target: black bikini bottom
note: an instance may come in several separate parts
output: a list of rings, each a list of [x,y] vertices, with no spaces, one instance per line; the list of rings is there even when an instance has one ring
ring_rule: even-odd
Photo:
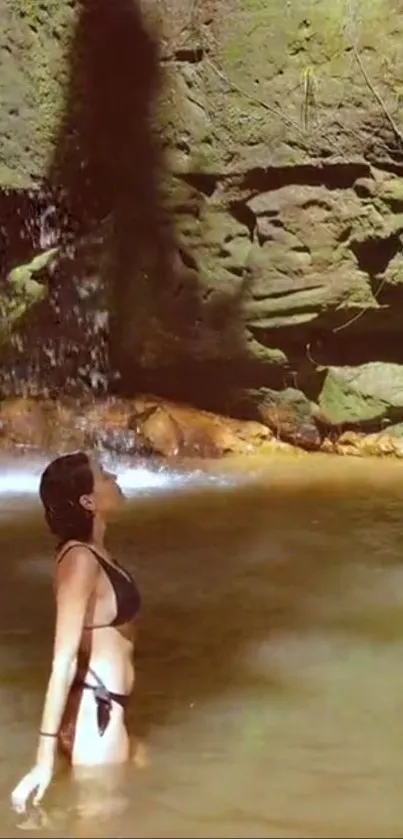
[[[115,693],[108,690],[102,681],[92,669],[90,672],[97,684],[95,685],[88,683],[78,677],[74,681],[71,690],[70,697],[66,709],[66,715],[62,722],[59,734],[59,746],[62,752],[69,761],[71,761],[74,744],[76,723],[79,707],[82,689],[93,690],[96,705],[97,717],[97,723],[100,736],[103,736],[108,726],[110,719],[112,704],[114,702],[118,704],[124,709],[128,706],[129,695]]]
[[[77,678],[74,682],[73,687],[79,687],[93,691],[97,712],[97,723],[100,736],[103,736],[108,726],[110,719],[112,704],[114,702],[118,704],[124,709],[127,707],[129,696],[124,694],[119,694],[108,690],[100,678],[91,670],[91,674],[97,682],[95,686]]]

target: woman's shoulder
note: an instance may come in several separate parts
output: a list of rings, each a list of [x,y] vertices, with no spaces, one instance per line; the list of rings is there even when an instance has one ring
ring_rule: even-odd
[[[91,548],[89,544],[75,540],[71,540],[63,545],[56,555],[55,580],[56,587],[74,579],[77,583],[81,580],[80,584],[85,586],[92,585],[94,581],[97,577],[100,569],[100,564],[95,552]]]
[[[74,539],[70,539],[62,543],[57,546],[55,552],[55,559],[58,561],[63,557],[74,550],[78,550],[79,549],[83,550],[88,549],[87,543]]]
[[[63,560],[68,559],[73,561],[78,558],[87,560],[93,563],[99,561],[99,556],[97,551],[88,543],[72,539],[65,543],[56,550],[55,559],[57,565],[61,564]]]

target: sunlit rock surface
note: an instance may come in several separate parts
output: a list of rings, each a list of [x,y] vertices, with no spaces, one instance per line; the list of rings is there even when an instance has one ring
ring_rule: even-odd
[[[255,421],[241,420],[196,409],[187,405],[170,402],[151,395],[143,395],[130,400],[110,399],[92,401],[28,399],[21,398],[5,400],[0,404],[0,448],[3,452],[24,451],[52,454],[81,449],[112,453],[132,457],[162,458],[170,461],[190,458],[213,459],[233,455],[252,456],[258,453],[268,457],[274,454],[294,455],[306,453],[304,449],[283,441],[267,425]],[[403,457],[403,434],[396,425],[395,433],[361,434],[352,431],[333,434],[329,437],[323,436],[318,450],[324,453],[359,456],[388,457]]]

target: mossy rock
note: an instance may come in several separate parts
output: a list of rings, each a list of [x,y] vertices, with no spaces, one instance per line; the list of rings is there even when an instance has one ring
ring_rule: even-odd
[[[0,81],[0,97],[2,101],[2,111],[0,117],[0,157],[5,168],[0,174],[0,185],[19,186],[32,181],[44,175],[53,152],[53,144],[63,111],[68,69],[66,59],[74,21],[72,2],[61,3],[57,0],[47,0],[40,4],[32,0],[0,0],[0,14],[3,32],[3,43],[0,47],[0,59],[2,70]]]
[[[403,179],[399,177],[395,177],[390,179],[380,182],[377,193],[378,197],[392,208],[396,210],[403,210]]]
[[[0,341],[6,340],[22,319],[28,314],[32,307],[45,299],[48,293],[48,286],[34,277],[40,273],[51,268],[52,262],[58,251],[54,248],[35,256],[31,262],[25,265],[15,267],[9,274],[6,281],[5,292],[0,297],[1,327],[0,332]]]
[[[372,362],[356,367],[347,366],[329,368],[327,373],[319,400],[319,406],[324,415],[333,423],[350,423],[379,422],[386,419],[397,422],[403,418],[403,365],[390,363]]]

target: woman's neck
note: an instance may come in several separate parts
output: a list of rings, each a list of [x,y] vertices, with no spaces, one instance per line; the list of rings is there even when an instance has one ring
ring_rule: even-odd
[[[106,528],[105,522],[102,520],[95,517],[94,519],[92,537],[92,541],[94,545],[99,548],[104,549],[104,543]]]

